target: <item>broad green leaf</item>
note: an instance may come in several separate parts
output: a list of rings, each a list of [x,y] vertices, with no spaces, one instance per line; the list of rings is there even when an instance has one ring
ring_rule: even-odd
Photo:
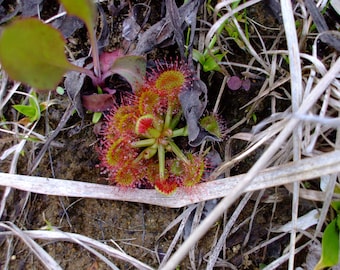
[[[193,59],[198,62],[202,65],[203,65],[205,61],[205,57],[204,54],[200,53],[198,50],[194,49],[193,50]]]
[[[215,71],[220,71],[220,67],[217,61],[215,60],[221,61],[225,54],[216,54],[213,56],[207,55],[206,58],[206,60],[203,65],[203,70],[204,72]]]
[[[332,200],[331,205],[333,208],[334,209],[339,213],[340,209],[340,201],[333,201]]]
[[[17,105],[13,105],[14,108],[19,112],[29,118],[30,122],[33,122],[38,119],[38,113],[37,109],[28,105],[23,105],[19,104]]]
[[[135,91],[144,83],[144,79],[146,71],[146,61],[144,57],[138,56],[125,56],[117,59],[113,64],[111,68],[111,72],[117,74],[118,74],[127,80],[127,81],[130,85],[133,91]]]
[[[74,69],[74,66],[68,62],[64,52],[64,47],[65,43],[61,34],[55,29],[48,25],[44,24],[37,19],[29,18],[15,21],[4,29],[0,38],[0,61],[4,69],[12,79],[22,82],[41,90],[55,89],[57,85],[61,80],[64,74],[69,70]]]
[[[337,221],[338,217],[332,221],[326,228],[323,234],[322,241],[322,254],[320,259],[314,269],[317,270],[323,269],[323,268],[332,266],[337,264],[339,259],[339,230],[337,226]]]
[[[66,10],[70,15],[72,15],[76,16],[85,22],[87,28],[92,29],[94,28],[95,24],[96,12],[94,2],[93,0],[60,0],[60,1]]]
[[[13,106],[16,110],[27,117],[28,117],[30,122],[33,122],[39,119],[40,119],[41,113],[45,108],[40,104],[39,104],[36,93],[34,91],[29,98],[29,105],[21,105],[23,104],[13,105]]]

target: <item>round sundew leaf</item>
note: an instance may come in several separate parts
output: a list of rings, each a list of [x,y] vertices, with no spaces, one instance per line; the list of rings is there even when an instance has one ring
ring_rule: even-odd
[[[246,79],[242,80],[242,88],[247,91],[250,90],[251,86],[251,82],[250,79]]]
[[[40,90],[48,90],[55,89],[67,71],[77,68],[67,61],[64,51],[65,42],[62,36],[57,30],[50,26],[43,23],[37,19],[29,18],[15,21],[4,29],[0,38],[0,61],[4,69],[12,79],[25,83]]]
[[[176,182],[172,181],[167,180],[169,179],[164,179],[162,180],[158,179],[155,183],[155,189],[161,193],[167,195],[171,195],[177,190],[177,186]]]
[[[216,117],[212,115],[208,115],[201,119],[200,122],[201,126],[214,135],[219,138],[221,138],[221,131],[219,125],[219,124]]]
[[[139,118],[138,119],[136,124],[135,129],[136,134],[140,135],[144,135],[147,134],[150,128],[154,128],[153,127],[154,118],[153,115],[149,114],[148,115],[144,115]]]

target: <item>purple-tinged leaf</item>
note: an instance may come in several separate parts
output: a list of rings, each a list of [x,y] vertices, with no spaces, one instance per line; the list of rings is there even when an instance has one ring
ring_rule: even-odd
[[[242,88],[247,91],[249,91],[251,87],[251,83],[250,79],[246,79],[242,80]]]
[[[52,24],[52,26],[58,29],[63,34],[64,38],[69,38],[75,31],[84,26],[84,23],[78,17],[66,15],[55,20]]]
[[[113,96],[110,94],[93,94],[91,95],[86,95],[82,96],[83,106],[88,110],[94,112],[99,112],[107,110],[113,107],[115,103],[114,102]]]
[[[124,55],[122,51],[120,50],[115,50],[117,51],[109,52],[103,52],[100,56],[100,60],[101,70],[104,78],[107,77],[106,73],[109,72],[110,76],[112,74],[110,71],[111,68],[113,64],[118,58],[123,56]]]
[[[231,76],[227,83],[228,86],[230,90],[237,90],[241,88],[242,84],[242,80],[237,76]]]
[[[206,107],[207,103],[207,88],[203,81],[194,78],[193,83],[193,87],[186,89],[180,93],[179,97],[183,112],[187,123],[188,129],[188,133],[189,145],[195,147],[201,144],[205,140],[217,141],[221,140],[200,126],[199,120],[203,113]]]
[[[35,16],[41,11],[41,7],[40,4],[41,4],[43,0],[25,0],[20,2],[22,2],[22,16],[25,17],[31,17]]]
[[[131,87],[133,92],[134,92],[145,83],[144,82],[146,70],[146,61],[144,57],[138,56],[124,56],[117,59],[116,60],[113,64],[111,68],[112,75],[113,74],[117,74],[121,76],[129,83]]]

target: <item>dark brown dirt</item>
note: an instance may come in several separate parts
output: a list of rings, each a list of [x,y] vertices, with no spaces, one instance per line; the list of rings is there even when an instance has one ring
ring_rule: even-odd
[[[16,191],[8,202],[8,208],[3,220],[18,220],[20,228],[29,229],[38,229],[45,226],[47,222],[63,231],[78,233],[103,242],[114,247],[118,245],[128,254],[155,268],[159,265],[155,253],[165,252],[174,236],[175,230],[171,230],[160,242],[159,250],[155,250],[156,240],[165,228],[181,213],[183,209],[170,209],[149,205],[124,202],[89,199],[82,199],[48,196],[32,194],[24,210],[24,215],[20,216],[19,207],[24,198],[25,193]],[[51,147],[34,174],[40,176],[86,181],[96,183],[106,183],[96,166],[98,159],[96,152],[97,137],[93,132],[93,126],[90,120],[91,115],[87,115],[83,126],[77,115],[73,115],[66,126],[74,126],[60,133]],[[245,258],[243,253],[263,241],[267,239],[268,229],[271,218],[273,205],[261,203],[253,226],[250,240],[246,246],[241,247],[248,229],[248,224],[244,226],[227,240],[226,258],[240,269],[259,269],[259,264],[266,264],[280,255],[288,240],[284,238],[267,249],[262,249]],[[45,250],[49,252],[60,264],[63,269],[108,269],[103,262],[76,244],[61,242],[47,242],[39,241]],[[261,80],[254,83],[250,91],[235,91],[225,90],[220,111],[228,126],[232,125],[246,115],[247,109],[238,110],[257,94]],[[42,265],[30,252],[21,241],[15,243],[10,269],[43,269]],[[209,251],[215,234],[220,236],[224,220],[220,220],[199,244],[197,250],[197,256],[201,262],[200,270],[204,268],[204,257]],[[272,223],[281,225],[290,219],[290,198],[287,192],[282,191],[282,200],[276,207]],[[212,108],[223,78],[220,74],[216,73],[211,80],[207,74],[201,74],[209,89],[209,108]],[[21,159],[18,173],[27,174],[27,165],[42,146],[28,142],[25,154]],[[120,39],[119,25],[121,27],[122,18],[127,15],[129,9],[125,8],[122,15],[115,20],[111,19],[110,29],[118,29],[111,36],[111,47],[118,46]],[[49,124],[54,130],[66,106],[60,105],[49,109]],[[259,121],[269,115],[269,101],[264,100],[256,112]],[[246,171],[256,158],[255,156],[240,164],[233,170],[233,174],[238,174]],[[253,210],[254,203],[252,200],[239,218],[239,222],[245,220]],[[227,56],[234,61],[245,61],[245,52],[235,49],[240,55]],[[134,269],[129,264],[112,259],[120,269]],[[264,6],[258,5],[256,10],[252,7],[250,15],[263,14]],[[1,135],[0,139],[8,142],[3,145],[1,151],[13,144],[10,139]],[[0,268],[6,257],[6,250],[2,248],[0,252]],[[179,269],[191,269],[188,259],[181,264]],[[1,161],[0,165],[1,171],[7,171],[9,164]],[[254,123],[250,120],[241,130],[249,130]],[[246,146],[242,144],[233,146],[233,150],[237,152]],[[270,24],[275,24],[275,19],[267,15],[263,20],[271,20]],[[81,31],[76,33],[79,38],[84,37]],[[233,212],[231,208],[227,215],[227,220]],[[159,14],[159,7],[157,6],[153,12]],[[164,57],[164,51],[160,51],[160,58]],[[88,44],[80,40],[77,44]],[[6,113],[10,115],[10,107]],[[44,128],[42,123],[41,128],[42,133]],[[151,57],[156,57],[154,52]],[[80,132],[74,132],[80,128]]]

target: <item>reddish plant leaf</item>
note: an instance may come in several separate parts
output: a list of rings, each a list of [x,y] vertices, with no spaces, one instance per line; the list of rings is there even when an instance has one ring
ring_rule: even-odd
[[[246,79],[242,80],[242,88],[247,91],[250,90],[251,86],[251,82],[250,79]]]
[[[86,95],[82,96],[83,106],[88,110],[94,112],[99,112],[107,110],[113,107],[114,105],[114,100],[112,95],[110,94],[93,94],[91,95]]]
[[[146,71],[146,61],[144,57],[138,56],[134,56],[130,55],[132,56],[124,56],[117,59],[116,60],[113,64],[111,68],[111,69],[112,74],[118,74],[127,80],[127,81],[130,85],[134,93],[139,87],[141,87],[144,83],[144,79]]]
[[[237,76],[231,76],[227,83],[228,86],[230,90],[236,90],[240,89],[240,88],[242,85],[242,80]]]
[[[149,115],[143,115],[142,117],[138,118],[136,125],[135,132],[139,135],[146,135],[150,128],[153,128],[153,123],[154,119],[153,115],[147,114]]]
[[[115,50],[117,51],[109,52],[103,52],[100,56],[100,60],[101,70],[104,78],[107,77],[106,73],[109,72],[111,74],[110,70],[113,64],[117,59],[118,58],[123,56],[124,55],[122,51],[120,50]]]

